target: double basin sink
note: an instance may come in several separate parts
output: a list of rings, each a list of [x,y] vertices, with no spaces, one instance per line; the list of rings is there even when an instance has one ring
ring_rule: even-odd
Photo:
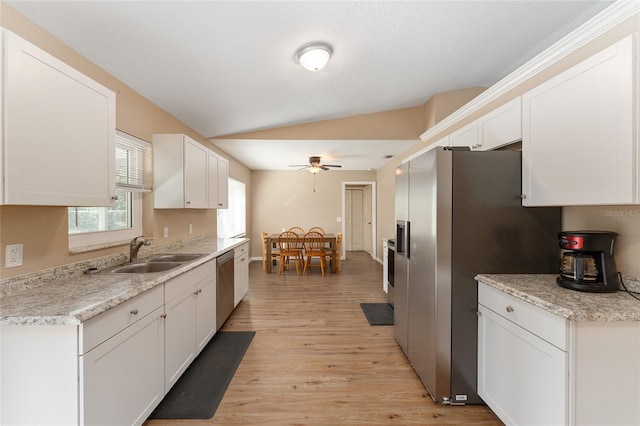
[[[193,261],[206,255],[204,254],[163,254],[161,255],[157,255],[143,261],[128,264],[104,271],[113,274],[137,274],[154,273],[167,271],[188,262]]]

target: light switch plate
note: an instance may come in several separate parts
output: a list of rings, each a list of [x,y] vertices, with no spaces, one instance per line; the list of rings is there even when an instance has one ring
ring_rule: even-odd
[[[192,224],[189,224],[188,227],[188,232],[190,235],[193,231],[193,227]]]
[[[23,244],[13,244],[5,246],[5,268],[21,266],[23,261]]]
[[[169,229],[168,227],[164,227],[164,233],[163,231],[164,237],[164,238],[168,238],[169,234]]]

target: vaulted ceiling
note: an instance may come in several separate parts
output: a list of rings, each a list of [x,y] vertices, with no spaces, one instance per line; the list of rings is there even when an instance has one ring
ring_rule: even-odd
[[[421,105],[435,93],[475,86],[491,86],[609,5],[611,1],[477,1],[5,1],[8,5],[207,138]],[[324,41],[332,46],[333,54],[326,68],[318,72],[305,71],[294,59],[296,51],[310,41]],[[246,151],[247,161],[256,147],[245,146],[236,157]],[[306,155],[295,162],[306,161]]]

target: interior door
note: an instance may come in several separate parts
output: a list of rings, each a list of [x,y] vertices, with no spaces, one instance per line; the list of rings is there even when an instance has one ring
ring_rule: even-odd
[[[345,251],[352,251],[352,221],[351,214],[352,194],[352,190],[348,189],[345,192],[345,232],[343,236],[343,244],[345,248]]]
[[[345,231],[344,242],[346,251],[362,251],[364,246],[363,243],[364,240],[363,235],[364,230],[363,226],[364,222],[363,207],[363,189],[347,189],[345,192]]]
[[[364,188],[363,193],[363,250],[368,253],[372,255],[372,233],[372,212],[371,208],[372,204],[372,187],[369,185]]]

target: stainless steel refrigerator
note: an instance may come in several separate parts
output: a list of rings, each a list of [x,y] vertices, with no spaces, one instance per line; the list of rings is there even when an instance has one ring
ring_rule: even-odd
[[[394,329],[395,337],[434,401],[455,404],[483,403],[477,392],[477,284],[473,277],[479,273],[556,273],[558,268],[558,246],[557,233],[561,228],[560,208],[526,208],[521,206],[521,153],[517,151],[468,151],[437,148],[403,164],[396,172],[396,243]]]

